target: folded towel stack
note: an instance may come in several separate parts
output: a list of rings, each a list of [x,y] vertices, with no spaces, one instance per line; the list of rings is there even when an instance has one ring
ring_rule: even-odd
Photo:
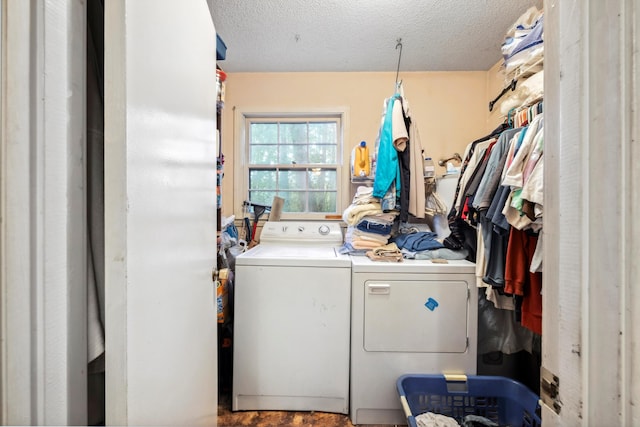
[[[382,212],[378,199],[371,197],[372,189],[369,187],[359,187],[353,202],[343,213],[343,219],[348,225],[345,235],[345,242],[340,253],[348,253],[354,255],[365,255],[367,251],[386,245],[389,241],[393,224],[397,215],[395,212],[386,213]]]
[[[359,205],[372,203],[379,201],[372,196],[373,192],[373,187],[359,186],[353,199],[352,202],[353,205]]]
[[[403,256],[398,246],[394,243],[389,243],[389,244],[382,246],[366,252],[367,257],[374,261],[400,262],[403,260]]]
[[[343,213],[343,219],[347,225],[356,225],[362,218],[366,216],[371,215],[381,214],[382,210],[378,202],[371,202],[373,203],[361,204],[357,205],[351,204]]]

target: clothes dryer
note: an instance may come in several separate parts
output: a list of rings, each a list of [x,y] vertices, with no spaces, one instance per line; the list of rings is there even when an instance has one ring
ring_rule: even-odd
[[[402,374],[463,374],[474,375],[476,371],[477,337],[477,291],[474,274],[475,264],[465,260],[449,261],[445,264],[435,263],[430,260],[405,260],[399,263],[377,262],[361,256],[352,256],[351,372],[351,402],[350,417],[353,424],[404,424],[406,419],[396,391],[396,381]]]

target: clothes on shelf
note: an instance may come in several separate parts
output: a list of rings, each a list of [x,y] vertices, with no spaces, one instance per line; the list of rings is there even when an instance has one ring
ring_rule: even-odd
[[[525,106],[532,105],[539,101],[543,98],[544,88],[544,71],[542,70],[525,79],[520,79],[515,89],[502,99],[500,106],[500,110],[503,116],[507,117],[509,114],[512,118],[514,111],[521,109]],[[517,124],[513,127],[520,127]]]
[[[519,17],[512,27],[507,31],[502,47],[502,52],[504,60],[504,73],[506,82],[510,82],[515,79],[519,79],[542,70],[542,65],[544,53],[543,24],[543,12],[534,7],[532,7]]]

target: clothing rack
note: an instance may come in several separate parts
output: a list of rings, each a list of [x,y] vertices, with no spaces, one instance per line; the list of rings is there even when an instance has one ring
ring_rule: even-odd
[[[509,127],[514,128],[525,126],[530,123],[533,119],[535,117],[543,112],[543,100],[539,99],[529,104],[514,108],[509,111],[506,117],[506,122]]]

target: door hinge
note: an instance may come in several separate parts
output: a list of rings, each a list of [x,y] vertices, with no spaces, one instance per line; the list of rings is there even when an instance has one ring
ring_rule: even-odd
[[[559,380],[558,376],[549,371],[544,366],[541,370],[540,384],[541,388],[541,398],[544,404],[546,405],[557,414],[559,414],[562,406],[559,396]]]

